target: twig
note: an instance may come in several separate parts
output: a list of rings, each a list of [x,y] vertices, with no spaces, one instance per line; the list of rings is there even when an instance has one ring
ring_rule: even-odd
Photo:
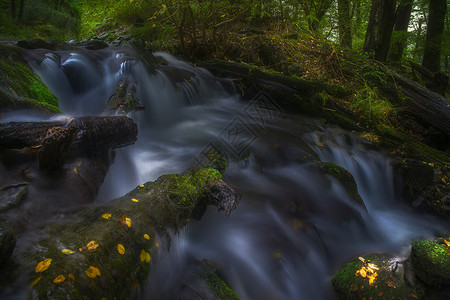
[[[16,188],[22,186],[29,186],[30,184],[26,182],[22,182],[22,183],[13,184],[0,188],[0,191],[2,191],[6,190],[10,188]]]

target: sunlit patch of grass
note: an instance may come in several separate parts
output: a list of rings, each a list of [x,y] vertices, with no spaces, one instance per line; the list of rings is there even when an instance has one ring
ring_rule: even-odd
[[[367,128],[369,125],[378,124],[390,124],[390,119],[395,113],[395,109],[393,105],[386,99],[381,95],[376,87],[372,87],[365,82],[363,87],[355,91],[354,98],[351,104],[351,109],[355,110],[363,119]]]

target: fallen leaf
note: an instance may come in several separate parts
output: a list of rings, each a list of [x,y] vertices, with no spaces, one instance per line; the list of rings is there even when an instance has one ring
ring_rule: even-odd
[[[71,280],[72,279],[73,282],[75,279],[74,275],[71,273],[69,273],[68,276]]]
[[[131,223],[131,219],[126,217],[123,214],[120,218],[120,221],[122,225],[128,225],[126,226],[131,227],[132,221]]]
[[[38,273],[42,272],[46,270],[50,267],[52,260],[53,259],[46,259],[38,263],[36,267],[35,272]]]
[[[105,213],[104,215],[103,213],[101,217],[107,220],[109,220],[111,217],[112,216],[111,213]]]
[[[134,202],[138,202],[140,201],[134,198],[130,199]]]
[[[98,248],[99,244],[96,241],[92,240],[94,241],[90,241],[86,246],[86,247],[88,250],[92,251]]]
[[[362,257],[358,257],[358,258],[361,262],[365,263],[367,261]]]
[[[75,252],[69,249],[64,249],[60,251],[63,252],[61,253],[68,255],[72,254]]]
[[[145,234],[143,235],[145,239],[150,240],[150,236],[147,234]]]
[[[125,253],[125,249],[123,245],[121,244],[117,244],[117,249],[119,253],[119,254],[124,255]]]
[[[31,288],[35,285],[40,281],[42,277],[40,276],[34,280],[33,281],[30,285],[30,289]]]
[[[58,284],[56,283],[61,283],[65,281],[65,276],[63,275],[58,275],[53,281],[53,283]]]
[[[80,175],[79,171],[78,171],[77,167],[74,167],[73,171],[78,175]]]
[[[446,245],[450,247],[450,242],[445,239],[443,240]]]
[[[372,263],[369,263],[368,266],[370,269],[375,270],[379,270],[379,267]]]
[[[151,259],[150,254],[144,250],[142,250],[140,254],[140,258],[141,262],[144,262],[149,263]]]
[[[142,184],[140,184],[139,187],[143,188],[145,186]]]
[[[97,276],[101,276],[100,270],[97,268],[93,266],[89,266],[89,268],[85,270],[86,275],[91,278],[96,278]]]

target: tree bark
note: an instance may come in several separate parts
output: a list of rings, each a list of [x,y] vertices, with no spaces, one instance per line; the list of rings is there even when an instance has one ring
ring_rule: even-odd
[[[16,15],[16,7],[15,0],[11,0],[11,15],[13,20],[15,19]]]
[[[69,151],[75,155],[93,154],[102,152],[108,149],[122,147],[134,143],[137,138],[137,126],[132,120],[124,116],[119,116],[115,117],[86,117],[74,119],[67,122],[63,121],[43,122],[13,122],[0,124],[0,148],[7,149],[17,149],[42,145],[45,140],[49,129],[60,127],[73,129],[77,132],[76,136],[70,147]]]
[[[338,16],[339,38],[341,47],[353,48],[352,47],[352,37],[351,22],[349,4],[349,0],[338,0]]]
[[[373,58],[382,62],[386,62],[395,18],[395,6],[396,0],[373,0],[370,15],[369,23],[367,28],[364,46],[364,51],[368,53]]]
[[[18,17],[18,22],[20,23],[22,21],[24,9],[24,1],[26,0],[20,0],[19,12]]]
[[[392,36],[392,40],[390,48],[389,57],[389,61],[392,63],[399,63],[402,58],[404,49],[406,45],[408,34],[407,32],[410,18],[412,9],[413,0],[402,0],[398,6],[396,19],[394,29]]]
[[[444,24],[446,13],[447,5],[446,0],[430,0],[428,23],[427,24],[427,33],[424,54],[422,62],[422,66],[434,72],[440,72],[440,60],[442,47],[442,43],[444,28]]]
[[[398,88],[408,99],[399,103],[401,105],[408,107],[408,111],[418,119],[425,123],[438,129],[450,137],[450,100],[446,97],[438,94],[397,73],[386,68],[388,72],[392,75]]]

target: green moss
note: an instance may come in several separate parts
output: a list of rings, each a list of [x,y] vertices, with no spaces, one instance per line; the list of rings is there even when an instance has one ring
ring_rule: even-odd
[[[221,178],[221,174],[215,169],[202,169],[184,174],[173,174],[161,176],[158,180],[144,184],[123,197],[102,206],[86,208],[59,223],[53,222],[47,225],[44,230],[49,239],[41,242],[30,253],[31,261],[27,269],[30,275],[30,282],[39,277],[39,282],[35,284],[33,289],[39,299],[53,298],[62,299],[70,295],[77,299],[101,299],[102,297],[124,299],[132,288],[145,281],[149,275],[151,264],[141,259],[142,250],[150,254],[155,241],[155,230],[163,231],[169,228],[176,230],[185,225],[194,212],[196,206],[208,192],[209,186]],[[51,267],[37,275],[34,270],[38,262],[48,258],[52,259]],[[100,269],[101,276],[91,278],[87,276],[86,271],[90,266]],[[91,240],[98,243],[97,249],[89,250],[87,245]],[[54,279],[59,275],[64,275],[66,279],[60,283],[54,283]],[[124,245],[125,254],[118,253],[117,244]],[[65,248],[75,252],[67,255],[61,252]],[[74,280],[68,275],[73,274]],[[105,219],[104,214],[109,214]]]
[[[424,240],[417,240],[412,243],[411,258],[417,276],[426,283],[431,285],[444,284],[450,284],[450,248],[446,245]]]
[[[5,93],[10,94],[9,101],[13,98],[21,99],[25,99],[26,102],[33,102],[40,106],[42,106],[53,112],[59,112],[57,99],[48,89],[36,74],[16,57],[9,58],[0,56],[0,88],[4,90]],[[2,105],[7,105],[8,101],[2,101]],[[9,97],[2,96],[3,100]],[[14,103],[9,103],[14,107],[15,107]]]
[[[379,255],[372,255],[365,257],[365,263],[357,258],[342,267],[332,279],[332,283],[339,299],[421,299],[424,294],[424,290],[419,286],[412,288],[407,285],[402,275],[392,272],[386,263],[387,259]],[[375,264],[379,270],[374,270],[378,274],[371,286],[369,283],[369,278],[357,275],[357,271],[365,267],[367,268],[369,263]]]
[[[351,198],[364,205],[364,203],[358,192],[357,185],[353,177],[350,172],[332,162],[328,162],[324,163],[319,163],[319,168],[325,173],[330,175],[335,178],[339,182],[340,182],[342,186],[346,191]]]
[[[217,299],[226,300],[239,300],[241,299],[234,291],[230,289],[224,281],[218,276],[214,273],[209,273],[201,277],[205,280]]]

